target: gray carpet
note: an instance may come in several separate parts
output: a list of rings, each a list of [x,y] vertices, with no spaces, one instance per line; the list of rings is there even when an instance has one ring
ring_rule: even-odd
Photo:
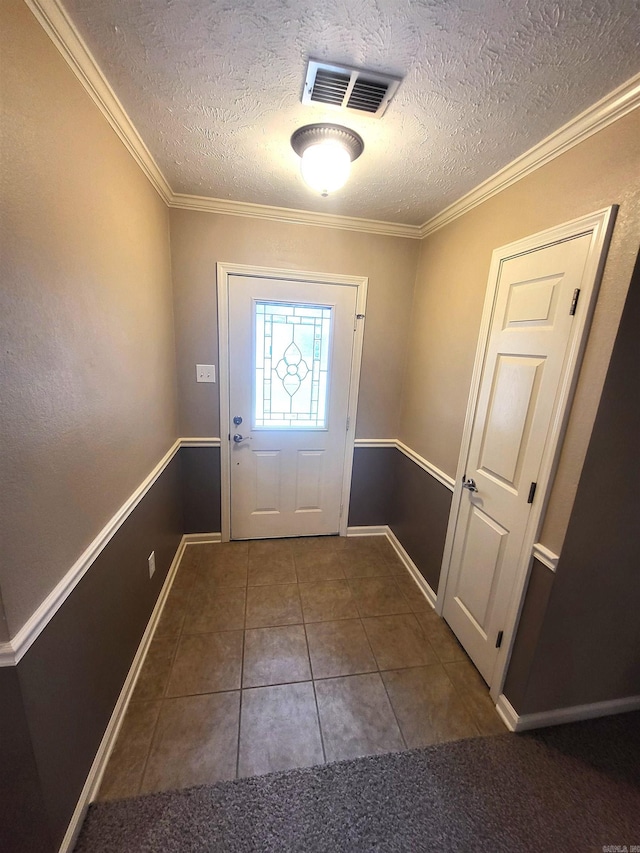
[[[285,772],[90,806],[75,853],[182,853],[270,851],[341,852],[374,851],[486,851],[490,853],[533,851],[600,851],[607,845],[640,845],[640,713],[633,713],[518,735],[509,734],[454,742],[411,751],[345,761],[319,767]]]

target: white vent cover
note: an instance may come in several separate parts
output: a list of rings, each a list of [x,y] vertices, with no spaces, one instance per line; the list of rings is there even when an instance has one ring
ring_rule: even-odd
[[[362,113],[378,118],[382,116],[401,82],[399,78],[370,71],[309,60],[302,98],[302,104],[321,104],[330,107]]]

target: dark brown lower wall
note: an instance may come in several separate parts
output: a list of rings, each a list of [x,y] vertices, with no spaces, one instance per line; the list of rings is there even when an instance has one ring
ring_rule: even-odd
[[[394,496],[396,458],[398,451],[393,447],[380,448],[356,447],[354,453],[348,523],[349,526],[373,526],[388,525]]]
[[[221,531],[221,494],[220,447],[183,447],[180,451],[183,475],[184,533],[208,533]]]
[[[437,591],[452,495],[449,489],[396,448],[375,448],[357,447],[355,451],[349,517],[349,526],[367,526],[388,525],[397,537],[432,589]]]
[[[24,853],[40,853],[53,849],[48,827],[40,785],[25,714],[17,671],[15,667],[0,668],[0,850]]]
[[[69,823],[116,702],[178,546],[183,532],[181,460],[178,454],[172,461],[105,548],[16,668],[24,711],[23,728],[27,728],[41,790],[32,792],[34,801],[39,798],[43,806],[50,840],[36,848],[41,852],[57,850]],[[156,555],[156,572],[150,580],[147,559],[153,549]],[[15,809],[14,820],[23,821],[21,810]],[[31,849],[18,846],[4,847],[9,850]]]
[[[433,591],[437,593],[452,496],[452,492],[401,452],[397,450],[395,487],[389,525]]]

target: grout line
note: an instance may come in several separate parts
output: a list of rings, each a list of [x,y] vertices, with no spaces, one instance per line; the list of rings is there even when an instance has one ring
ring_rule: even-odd
[[[316,680],[314,676],[310,653],[308,637],[306,629],[306,625],[303,624],[303,629],[305,633],[305,638],[307,646],[307,651],[311,676],[311,680],[314,697],[317,718],[323,756],[323,763],[327,764],[327,758],[321,719],[316,688]]]
[[[409,748],[403,732],[392,701],[390,696],[385,682],[380,673],[379,676],[381,681],[395,720],[401,737],[402,742],[405,748]]]
[[[156,738],[160,718],[162,714],[165,703],[165,696],[168,686],[173,666],[183,631],[184,623],[186,619],[186,613],[177,633],[176,642],[167,680],[162,696],[147,701],[158,701],[160,706],[153,727],[142,771],[136,793],[140,795],[145,778],[150,757]],[[182,554],[173,579],[171,586],[167,592],[167,602],[172,589],[181,567],[186,553],[186,546]],[[149,643],[149,650],[152,642],[155,638],[159,624],[159,620]],[[193,593],[193,589],[187,594],[187,609]]]
[[[241,739],[242,708],[243,702],[243,690],[244,665],[246,642],[246,633],[247,629],[246,622],[247,617],[249,568],[249,548],[247,548],[247,560],[246,583],[244,587],[245,593],[242,645],[240,680],[240,691],[238,713],[238,730],[237,739],[235,779],[239,778],[240,743]]]

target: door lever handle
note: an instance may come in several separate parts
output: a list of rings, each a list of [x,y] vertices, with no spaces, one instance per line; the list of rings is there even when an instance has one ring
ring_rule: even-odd
[[[463,475],[462,482],[462,486],[472,492],[479,492],[475,482],[472,478],[466,479],[466,475]]]
[[[250,436],[244,437],[241,434],[237,433],[233,435],[233,441],[237,444],[247,440],[252,440]]]

